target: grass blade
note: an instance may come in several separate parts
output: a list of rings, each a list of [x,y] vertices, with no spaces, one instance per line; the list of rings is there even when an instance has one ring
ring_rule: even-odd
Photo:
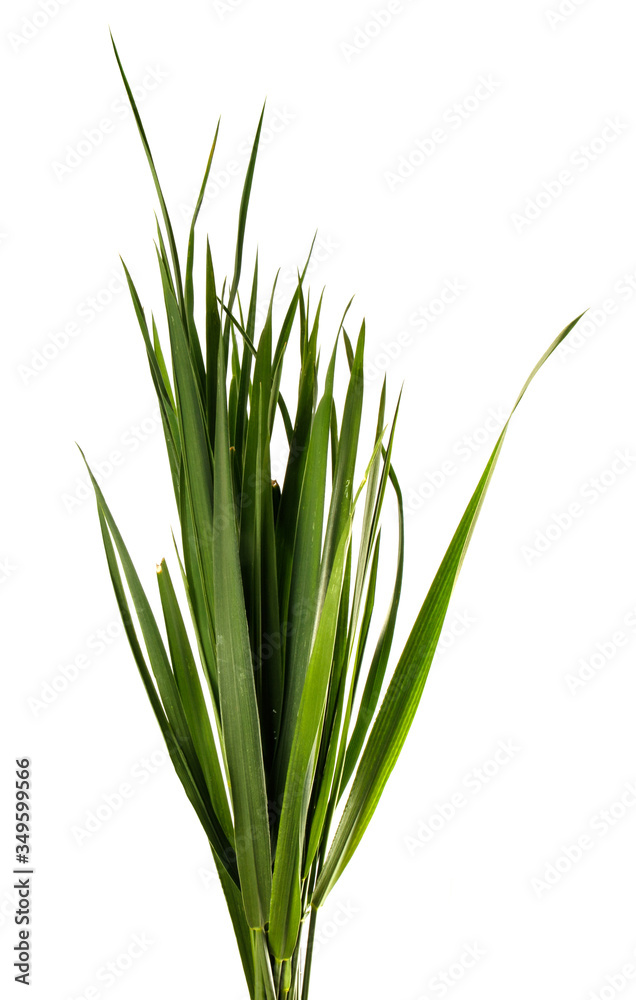
[[[450,599],[507,432],[510,420],[530,383],[543,364],[579,320],[580,315],[560,333],[541,358],[524,384],[456,531],[422,607],[396,668],[359,765],[347,803],[324,867],[318,879],[311,906],[320,906],[350,860],[365,831],[404,743],[420,700],[439,638]]]
[[[268,935],[271,951],[279,962],[293,957],[301,922],[301,872],[302,860],[300,846],[304,839],[307,810],[313,777],[313,770],[320,737],[320,726],[325,707],[333,657],[340,600],[351,529],[351,515],[338,544],[325,600],[307,670],[291,752],[282,808],[272,889],[272,906]]]
[[[233,848],[210,802],[199,761],[195,754],[177,687],[155,619],[125,545],[99,487],[86,462],[97,500],[99,520],[110,574],[125,630],[146,691],[159,724],[176,771],[193,806],[210,842],[223,862],[230,877],[238,884],[237,870],[233,860]],[[116,559],[111,536],[119,555],[157,683],[158,693],[152,681],[137,637]]]
[[[240,568],[238,536],[230,467],[229,440],[225,391],[225,362],[222,341],[219,346],[215,453],[213,557],[218,676],[223,737],[229,767],[236,836],[237,861],[247,920],[252,929],[264,928],[269,918],[271,890],[271,860],[266,791],[258,714],[248,627]]]
[[[229,840],[233,839],[233,829],[226,791],[220,766],[212,729],[196,665],[168,568],[163,559],[157,571],[157,578],[176,681],[196,753],[200,761],[214,810]]]
[[[182,317],[185,317],[185,305],[181,281],[181,273],[175,239],[167,208],[150,148],[136,103],[121,62],[118,51],[111,32],[111,39],[116,59],[137,126],[144,150],[148,161],[158,197],[168,237],[174,271],[175,283],[179,301]]]

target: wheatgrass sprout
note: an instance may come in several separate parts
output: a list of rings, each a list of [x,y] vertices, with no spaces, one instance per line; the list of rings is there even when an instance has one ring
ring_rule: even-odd
[[[164,227],[158,226],[157,257],[163,292],[169,348],[164,354],[154,318],[148,319],[128,269],[126,275],[160,408],[180,528],[173,563],[188,605],[180,604],[166,559],[156,569],[163,624],[160,628],[100,487],[91,474],[108,567],[131,650],[176,771],[208,839],[233,925],[251,999],[307,1000],[317,913],[352,857],[370,821],[414,719],[441,632],[451,595],[508,429],[504,427],[445,554],[400,656],[390,656],[405,564],[402,494],[391,459],[398,412],[386,414],[386,384],[380,392],[374,450],[362,462],[358,450],[363,407],[365,327],[352,342],[342,319],[323,377],[319,373],[320,300],[312,313],[303,268],[281,323],[274,323],[273,291],[264,325],[257,331],[258,263],[241,297],[245,227],[262,122],[258,124],[240,203],[234,274],[219,287],[208,240],[205,259],[205,330],[195,326],[193,271],[196,221],[203,199],[217,138],[213,142],[190,231],[184,272],[148,142],[116,49],[114,49],[156,188]],[[398,510],[398,540],[385,565],[379,524],[387,493]],[[280,420],[290,446],[282,483],[272,482],[270,443]],[[380,563],[394,578],[389,608],[380,609],[379,637],[371,644]],[[283,364],[294,365],[299,388],[292,406],[280,390]],[[333,396],[337,359],[346,358],[349,375],[344,401]],[[515,408],[538,369],[575,325],[576,319],[551,344],[523,386]],[[355,547],[352,538],[353,517],[358,519]]]

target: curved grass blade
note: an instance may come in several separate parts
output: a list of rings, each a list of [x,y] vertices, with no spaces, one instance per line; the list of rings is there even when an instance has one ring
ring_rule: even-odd
[[[238,875],[233,853],[233,847],[212,807],[198,759],[195,754],[191,738],[185,726],[185,718],[178,691],[155,619],[124,543],[100,489],[80,448],[96,494],[99,521],[110,575],[125,631],[146,691],[165,740],[173,765],[212,846],[222,860],[229,876],[238,884]],[[121,561],[157,684],[156,689],[150,674],[136,632],[126,596],[113,545],[113,539]]]
[[[404,519],[402,494],[396,475],[391,467],[389,475],[396,494],[398,510],[398,555],[395,581],[390,605],[377,642],[360,703],[354,728],[347,749],[338,797],[342,795],[350,780],[356,765],[379,700],[394,634],[401,593],[404,563]],[[357,661],[354,670],[354,678],[359,678],[364,643],[358,651]],[[375,595],[370,589],[369,594],[372,602]],[[363,622],[368,618],[365,611]]]
[[[525,382],[457,529],[426,598],[398,663],[361,759],[347,803],[324,866],[318,878],[311,907],[320,906],[350,860],[367,827],[391,772],[400,754],[420,700],[443,625],[448,605],[512,417],[530,383],[543,364],[579,320],[580,315],[562,331],[546,351]]]
[[[200,760],[213,808],[229,840],[233,839],[233,828],[226,791],[220,766],[211,724],[196,665],[172,582],[166,562],[163,559],[157,571],[157,577],[172,662],[176,681],[182,701],[187,724],[191,733],[195,751]]]
[[[160,267],[171,345],[176,397],[182,448],[183,485],[181,489],[181,519],[187,572],[192,574],[194,603],[199,615],[198,623],[201,632],[214,636],[213,573],[213,554],[212,537],[214,528],[212,459],[197,380],[182,318],[175,298],[169,285],[165,268],[160,260]],[[208,656],[206,661],[210,669],[214,669],[212,659]],[[212,682],[216,687],[216,679],[212,674]]]
[[[173,396],[154,321],[152,318],[153,338],[151,342],[145,315],[135,286],[125,264],[122,260],[124,270],[133,304],[144,342],[152,378],[159,405],[176,500],[179,505],[179,469],[181,454],[181,441]]]
[[[150,148],[134,97],[123,68],[115,42],[111,31],[111,39],[116,59],[137,126],[142,143],[150,168],[167,232],[173,265],[175,282],[182,318],[186,314],[181,281],[181,273],[175,239],[167,208]]]

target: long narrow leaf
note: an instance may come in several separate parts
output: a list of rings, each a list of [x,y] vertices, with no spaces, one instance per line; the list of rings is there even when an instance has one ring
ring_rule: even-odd
[[[228,423],[225,392],[225,364],[223,346],[219,343],[215,453],[213,557],[218,675],[223,738],[229,766],[235,827],[237,861],[247,920],[252,929],[264,928],[269,918],[271,891],[271,856],[265,778],[248,627],[240,568],[238,536],[230,467]]]
[[[347,803],[324,867],[318,879],[312,902],[314,909],[320,906],[350,860],[365,831],[404,743],[420,700],[437,645],[452,592],[464,558],[512,416],[530,383],[545,361],[568,334],[581,317],[579,316],[558,335],[532,371],[519,395],[457,529],[426,598],[396,668],[359,765]]]

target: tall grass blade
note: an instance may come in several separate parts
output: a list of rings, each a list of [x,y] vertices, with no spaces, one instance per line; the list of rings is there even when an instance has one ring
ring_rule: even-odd
[[[247,920],[251,929],[264,929],[269,919],[272,874],[266,789],[253,667],[240,566],[238,534],[230,465],[227,407],[225,393],[225,371],[224,350],[222,341],[219,345],[215,447],[213,551],[216,638],[220,701],[223,736],[229,766],[235,829],[237,863]]]
[[[510,420],[530,383],[543,364],[579,320],[580,315],[560,333],[541,358],[526,381],[515,403],[437,573],[398,663],[361,759],[343,815],[313,895],[312,906],[320,906],[350,860],[365,831],[404,743],[420,700],[439,638],[454,586],[471,538],[509,426]]]

